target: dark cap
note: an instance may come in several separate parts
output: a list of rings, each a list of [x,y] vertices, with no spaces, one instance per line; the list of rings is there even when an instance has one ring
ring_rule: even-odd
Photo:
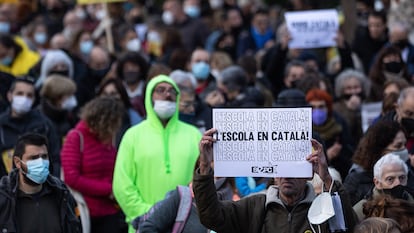
[[[306,101],[304,93],[298,89],[288,89],[279,93],[275,103],[276,107],[309,107],[309,105]]]

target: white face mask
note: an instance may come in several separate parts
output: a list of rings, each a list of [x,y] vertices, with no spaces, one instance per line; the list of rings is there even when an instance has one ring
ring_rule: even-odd
[[[141,47],[141,43],[139,39],[138,38],[134,38],[136,39],[129,40],[126,45],[127,50],[133,52],[137,52],[139,51]]]
[[[101,10],[96,11],[95,15],[96,19],[101,20],[103,20],[105,18],[106,14],[105,10],[101,9]]]
[[[25,96],[13,96],[12,99],[12,109],[18,114],[24,114],[30,111],[31,108],[33,103],[33,100]]]
[[[173,16],[172,12],[168,11],[164,11],[162,15],[162,19],[165,24],[168,25],[169,25],[173,24],[174,20],[174,16]]]
[[[154,110],[157,115],[160,119],[164,120],[168,119],[172,117],[176,111],[176,102],[160,100],[155,100],[154,103]]]
[[[409,153],[407,149],[405,148],[401,149],[403,150],[399,150],[391,152],[393,154],[395,154],[399,156],[403,161],[407,161],[409,157]]]
[[[71,95],[73,96],[71,96],[63,101],[61,106],[62,108],[62,109],[70,111],[71,110],[77,106],[77,101],[75,97],[75,96]]]
[[[334,207],[333,206],[331,194],[328,192],[323,192],[317,196],[313,201],[309,209],[308,214],[308,219],[311,224],[316,224],[318,225],[323,223],[335,215]]]

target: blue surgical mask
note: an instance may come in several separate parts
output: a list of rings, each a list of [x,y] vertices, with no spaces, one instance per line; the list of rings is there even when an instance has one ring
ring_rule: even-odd
[[[32,181],[37,184],[43,184],[46,180],[49,174],[49,160],[41,159],[43,158],[39,158],[37,159],[28,161],[25,163],[27,167],[27,171],[25,174],[26,177]],[[24,163],[23,160],[22,163]]]
[[[0,33],[4,33],[6,34],[10,32],[10,23],[6,22],[0,22]]]
[[[189,16],[192,18],[198,18],[200,14],[200,8],[196,6],[190,5],[184,7],[184,12]]]
[[[12,63],[13,62],[13,58],[9,56],[5,56],[7,57],[2,58],[0,61],[1,64],[5,66],[10,66]]]
[[[35,33],[34,35],[34,39],[37,44],[44,45],[46,43],[47,39],[47,37],[46,33]]]
[[[192,65],[192,72],[195,77],[200,80],[204,80],[207,79],[210,73],[210,65],[205,62],[198,62]]]
[[[82,54],[86,54],[85,55],[90,53],[94,45],[92,41],[90,40],[86,40],[88,41],[82,41],[80,44],[80,50]]]
[[[317,126],[323,125],[326,122],[327,118],[327,114],[326,110],[318,109],[313,109],[312,112],[312,122]]]

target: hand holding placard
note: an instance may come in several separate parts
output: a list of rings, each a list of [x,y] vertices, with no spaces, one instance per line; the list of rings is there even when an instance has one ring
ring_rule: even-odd
[[[312,139],[311,140],[312,145],[313,151],[312,149],[312,154],[307,157],[306,160],[312,163],[313,171],[314,173],[318,174],[324,183],[324,188],[329,188],[331,185],[332,179],[328,171],[328,165],[326,156],[324,152],[322,144],[317,141],[318,140]]]
[[[213,159],[213,144],[216,140],[213,136],[217,131],[217,130],[213,128],[208,130],[207,130],[203,135],[201,140],[199,144],[200,156],[199,154],[200,164],[200,173],[201,175],[205,175],[209,173]]]

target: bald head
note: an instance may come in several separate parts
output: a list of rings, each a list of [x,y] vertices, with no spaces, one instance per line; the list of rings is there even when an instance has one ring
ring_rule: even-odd
[[[90,57],[89,66],[90,68],[98,70],[108,68],[110,64],[110,56],[108,52],[102,48],[98,46],[96,46],[91,50]]]
[[[50,45],[52,49],[67,49],[68,47],[68,42],[65,36],[61,33],[57,33],[52,37],[50,41]]]

